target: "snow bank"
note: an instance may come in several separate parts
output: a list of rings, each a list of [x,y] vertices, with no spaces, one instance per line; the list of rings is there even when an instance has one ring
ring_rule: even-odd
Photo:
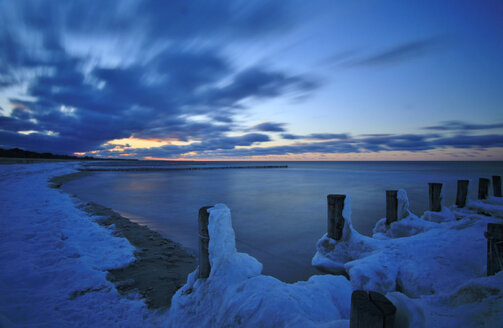
[[[317,252],[313,258],[313,264],[328,271],[343,270],[349,275],[353,288],[376,291],[387,294],[398,310],[398,320],[405,326],[447,327],[456,325],[472,327],[492,327],[495,322],[503,322],[503,277],[501,273],[493,277],[486,278],[486,241],[484,234],[489,222],[503,223],[500,219],[480,215],[471,210],[456,209],[443,206],[441,212],[426,212],[420,219],[408,210],[408,202],[405,191],[401,191],[399,198],[399,220],[386,227],[385,219],[381,219],[375,226],[373,238],[362,236],[352,228],[350,217],[344,216],[350,228],[350,234],[338,242],[324,235],[317,244]],[[491,205],[503,210],[502,205]],[[485,208],[490,205],[481,201]],[[471,323],[461,325],[463,321]],[[462,216],[458,221],[455,216]],[[350,206],[349,202],[344,206]]]
[[[75,164],[59,163],[55,164],[0,165],[0,179],[2,186],[0,197],[0,289],[2,293],[0,300],[0,320],[2,326],[27,327],[147,327],[161,325],[160,317],[147,309],[143,301],[133,297],[129,299],[119,295],[112,284],[106,280],[107,269],[122,267],[134,260],[133,248],[126,239],[113,236],[112,231],[98,225],[92,217],[76,208],[78,201],[59,191],[48,187],[48,181],[50,177],[74,172]]]
[[[266,327],[347,327],[349,315],[352,287],[348,280],[341,276],[313,276],[308,281],[291,284],[284,283],[272,277],[261,275],[262,265],[255,259],[249,255],[237,252],[235,246],[234,232],[232,228],[230,211],[224,204],[218,204],[209,210],[210,215],[208,229],[210,237],[209,250],[211,269],[210,276],[206,279],[197,279],[197,270],[190,274],[187,283],[175,295],[172,300],[172,306],[169,312],[169,320],[172,327],[188,327],[201,326],[220,327],[225,326]]]
[[[491,197],[486,200],[471,200],[467,202],[467,208],[470,209],[475,210],[477,213],[489,216],[495,216],[493,217],[503,218],[503,197]]]

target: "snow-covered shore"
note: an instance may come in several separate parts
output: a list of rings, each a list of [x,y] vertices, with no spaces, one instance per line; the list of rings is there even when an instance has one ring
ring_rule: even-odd
[[[135,327],[160,326],[161,318],[154,312],[148,310],[143,301],[136,297],[127,298],[120,295],[112,283],[106,280],[107,269],[123,267],[134,260],[133,248],[126,239],[113,236],[112,230],[103,227],[94,222],[94,218],[75,207],[79,201],[59,191],[48,187],[48,178],[74,172],[74,163],[50,163],[52,164],[0,165],[0,178],[2,189],[0,196],[0,216],[1,220],[0,235],[0,327]]]
[[[195,327],[241,326],[246,327],[349,327],[350,298],[353,290],[361,288],[383,292],[397,307],[397,325],[403,327],[501,327],[503,320],[503,271],[492,277],[485,277],[486,241],[483,234],[489,221],[501,223],[502,219],[476,214],[481,211],[497,216],[502,206],[499,199],[469,202],[470,210],[456,210],[445,207],[441,214],[427,213],[420,219],[405,208],[403,217],[388,228],[380,220],[372,238],[360,235],[351,225],[350,202],[346,204],[344,215],[347,220],[343,241],[337,243],[324,237],[320,240],[313,264],[329,270],[345,271],[351,278],[351,282],[343,276],[327,275],[313,276],[308,281],[288,284],[269,276],[261,275],[262,265],[252,257],[236,251],[230,211],[225,205],[219,204],[210,209],[209,229],[211,274],[208,279],[197,279],[197,269],[189,275],[187,283],[176,292],[168,312],[149,311],[142,299],[133,293],[122,297],[106,278],[107,270],[127,266],[133,259],[134,248],[125,238],[114,236],[113,231],[97,224],[96,218],[77,208],[80,201],[47,185],[51,177],[75,172],[76,163],[52,163],[52,164],[8,165],[0,166],[2,189],[0,196],[0,292],[0,327]]]

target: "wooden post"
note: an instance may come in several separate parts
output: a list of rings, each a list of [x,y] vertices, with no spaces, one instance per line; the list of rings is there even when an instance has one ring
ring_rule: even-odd
[[[502,270],[503,270],[503,224],[488,223],[487,231],[484,236],[488,239],[487,246],[487,276],[493,275]]]
[[[488,198],[489,188],[489,184],[490,180],[486,178],[479,178],[479,182],[478,199],[481,200],[486,199]]]
[[[441,211],[441,197],[442,183],[429,183],[429,207],[430,211],[439,212]]]
[[[458,180],[457,183],[457,188],[456,205],[459,209],[465,207],[466,203],[467,195],[468,190],[469,180]]]
[[[398,215],[398,207],[397,190],[387,190],[386,193],[386,224],[389,225],[393,222],[397,221]]]
[[[493,193],[495,197],[502,197],[502,189],[501,176],[492,176],[493,188]]]
[[[344,203],[346,196],[342,195],[331,194],[327,196],[328,206],[328,237],[339,241],[342,237],[345,220],[342,214],[344,207]]]
[[[353,292],[351,299],[350,322],[350,328],[393,328],[395,319],[396,307],[383,295],[372,291],[368,293],[362,290],[357,290]]]
[[[209,234],[208,229],[209,217],[209,213],[206,211],[213,206],[206,206],[201,208],[200,208],[198,217],[199,233],[199,265],[198,278],[208,278],[211,270],[209,259],[209,251],[208,253],[209,245]]]

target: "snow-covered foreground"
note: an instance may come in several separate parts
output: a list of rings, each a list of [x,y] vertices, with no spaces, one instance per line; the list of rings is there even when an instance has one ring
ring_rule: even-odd
[[[211,269],[210,276],[206,279],[197,279],[197,270],[190,274],[186,285],[181,288],[172,299],[172,307],[170,313],[170,322],[175,327],[234,327],[238,326],[251,327],[348,327],[352,288],[350,282],[342,276],[325,275],[311,277],[308,281],[291,284],[284,283],[272,277],[261,275],[262,265],[253,257],[236,251],[234,233],[231,224],[230,210],[224,204],[218,204],[211,208],[208,229],[210,238],[209,247],[209,254]]]
[[[143,301],[133,297],[129,298],[121,297],[112,284],[106,280],[107,269],[122,267],[134,260],[133,253],[134,249],[126,239],[112,236],[112,231],[98,225],[93,218],[75,207],[78,201],[57,190],[48,187],[48,178],[73,172],[73,164],[0,165],[0,179],[2,188],[0,198],[0,327],[134,327],[157,326],[163,321],[157,314],[147,309]]]
[[[399,190],[399,220],[387,227],[384,218],[377,223],[372,238],[361,235],[352,227],[350,196],[346,197],[345,207],[343,215],[346,220],[342,239],[338,242],[325,236],[317,243],[317,252],[313,259],[313,265],[334,272],[346,271],[355,289],[373,290],[386,294],[398,309],[398,316],[404,322],[409,322],[412,327],[503,327],[503,271],[492,277],[486,277],[487,240],[484,236],[488,223],[503,223],[502,217],[489,217],[477,213],[481,211],[499,216],[503,211],[503,198],[491,198],[486,201],[469,201],[467,209],[460,209],[443,207],[441,213],[426,212],[420,219],[408,210],[408,200],[404,190]]]
[[[378,222],[373,238],[361,236],[351,226],[349,197],[343,214],[347,221],[343,240],[337,243],[325,237],[320,240],[313,264],[335,271],[345,270],[351,278],[351,282],[342,276],[327,275],[313,276],[306,282],[287,284],[269,276],[261,275],[262,265],[248,254],[237,253],[229,208],[219,203],[210,210],[209,224],[211,273],[208,279],[197,279],[197,270],[190,274],[187,282],[172,299],[172,306],[166,313],[148,310],[143,301],[134,295],[127,297],[119,295],[112,284],[106,280],[107,269],[122,267],[134,260],[132,247],[126,239],[114,236],[113,231],[97,224],[94,218],[76,208],[80,202],[57,190],[48,187],[48,179],[53,176],[74,172],[74,164],[60,164],[10,165],[0,166],[1,193],[0,200],[0,327],[199,327],[349,327],[350,300],[352,291],[359,288],[383,292],[397,307],[397,325],[405,327],[501,327],[503,320],[503,272],[491,277],[485,277],[486,241],[483,234],[489,221],[501,223],[501,219],[478,215],[477,211],[498,215],[502,205],[500,198],[468,203],[473,210],[454,210],[446,208],[440,214],[426,213],[421,219],[408,212],[405,192],[400,193],[402,218],[387,228],[383,221]]]
[[[134,260],[133,248],[126,239],[114,236],[111,230],[96,224],[95,218],[78,209],[79,201],[59,191],[48,187],[49,177],[75,172],[74,164],[0,165],[0,180],[2,184],[0,199],[0,215],[2,219],[0,231],[0,327],[195,327],[246,326],[250,327],[313,326],[347,327],[352,288],[346,278],[334,276],[316,276],[307,281],[289,285],[272,277],[259,275],[263,266],[252,257],[236,252],[229,210],[223,205],[214,206],[210,219],[210,246],[212,269],[210,278],[196,281],[197,270],[189,276],[187,284],[178,291],[173,300],[171,309],[163,313],[149,310],[139,297],[122,297],[106,278],[107,269],[122,267]]]

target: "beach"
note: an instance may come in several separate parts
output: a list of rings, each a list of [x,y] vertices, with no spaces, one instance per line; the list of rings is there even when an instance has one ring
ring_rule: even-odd
[[[397,309],[394,327],[443,327],[457,325],[472,327],[493,327],[503,319],[503,271],[486,277],[484,232],[488,223],[501,223],[503,204],[502,198],[490,197],[485,201],[469,200],[467,209],[445,207],[437,214],[428,211],[419,217],[409,211],[407,198],[401,194],[400,198],[409,214],[388,226],[381,222],[377,224],[372,237],[360,235],[352,226],[349,195],[344,214],[348,225],[341,241],[337,242],[321,235],[312,263],[330,272],[335,268],[345,271],[344,275],[314,275],[306,281],[287,283],[262,273],[262,264],[250,255],[238,252],[229,208],[223,204],[215,204],[209,211],[209,260],[212,268],[208,279],[199,278],[194,255],[183,247],[99,204],[86,202],[61,191],[61,186],[90,173],[78,171],[80,163],[58,163],[0,165],[0,179],[4,188],[0,196],[2,225],[0,231],[0,289],[5,297],[0,298],[0,322],[3,327],[185,327],[256,326],[321,327],[349,327],[351,296],[353,291],[358,289],[378,291],[387,297]]]
[[[145,226],[133,222],[108,208],[92,202],[77,206],[90,215],[100,217],[95,221],[105,227],[113,226],[114,234],[127,239],[136,249],[134,253],[136,260],[126,267],[110,270],[107,279],[115,284],[118,291],[124,295],[132,291],[137,291],[144,298],[148,308],[159,309],[168,309],[171,303],[171,298],[179,288],[185,284],[187,275],[196,268],[195,256],[190,254],[179,244],[164,238],[158,233]],[[90,175],[89,171],[82,171],[54,177],[49,180],[51,187],[60,188],[64,183]]]
[[[86,204],[56,188],[66,181],[77,178],[85,173],[79,173],[74,169],[81,163],[42,163],[37,164],[0,166],[3,189],[1,196],[1,250],[2,274],[1,289],[6,297],[0,298],[0,322],[2,327],[38,327],[113,326],[136,327],[162,326],[162,321],[157,313],[165,311],[169,306],[173,293],[185,282],[187,274],[195,269],[194,256],[186,252],[180,245],[167,240],[145,227],[129,221],[111,210],[97,204]]]

